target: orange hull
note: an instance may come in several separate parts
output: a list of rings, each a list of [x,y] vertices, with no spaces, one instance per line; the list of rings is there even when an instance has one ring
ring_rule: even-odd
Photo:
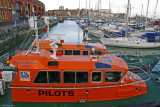
[[[137,86],[129,86],[113,87],[103,88],[97,87],[93,88],[77,89],[56,89],[46,89],[41,87],[40,89],[21,89],[12,88],[12,101],[32,102],[70,102],[87,101],[97,101],[108,100],[123,99],[132,97],[147,93],[147,91],[143,91],[144,90],[146,90],[145,84],[143,82],[144,86],[143,89],[141,86],[137,91]],[[139,91],[140,88],[143,90],[140,92]]]

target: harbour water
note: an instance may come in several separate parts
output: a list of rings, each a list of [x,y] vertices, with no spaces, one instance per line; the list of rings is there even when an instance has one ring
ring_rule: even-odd
[[[103,101],[89,102],[81,103],[77,102],[71,103],[53,103],[25,102],[12,102],[11,91],[10,89],[7,90],[5,96],[1,97],[0,98],[0,107],[1,105],[8,106],[21,107],[25,105],[25,107],[32,107],[30,106],[39,107],[45,107],[43,106],[50,107],[86,107],[101,106],[99,107],[115,106],[126,105],[135,104],[147,102],[158,101],[160,98],[160,84],[153,78],[150,79],[150,80],[146,82],[147,84],[148,90],[147,88],[148,93],[144,95],[134,97],[126,99],[119,100]],[[136,66],[140,66],[144,64],[147,64],[151,62],[156,60],[160,53],[160,50],[158,49],[140,49],[142,50],[124,48],[108,47],[107,45],[107,49],[106,51],[111,54],[122,55],[120,54],[127,55],[122,57],[128,64]],[[76,43],[82,42],[83,36],[83,29],[82,29],[77,25],[75,21],[74,21],[66,20],[68,21],[64,21],[64,23],[60,23],[50,29],[50,38],[55,39],[56,39],[56,36],[52,34],[64,34],[66,35],[61,38],[66,42],[78,42]],[[136,62],[127,61],[128,55],[132,55],[137,56],[141,59]],[[11,55],[15,54],[13,52],[17,49],[19,49],[20,43],[16,45],[18,46],[14,46],[8,50],[4,51],[6,52],[10,52],[10,56]],[[86,38],[90,40],[96,40],[98,39],[91,36],[87,36],[87,34],[86,33]],[[160,74],[154,74],[156,75],[160,77]],[[153,107],[155,103],[156,104],[155,102],[153,105]],[[30,45],[26,46],[29,47],[29,46]]]

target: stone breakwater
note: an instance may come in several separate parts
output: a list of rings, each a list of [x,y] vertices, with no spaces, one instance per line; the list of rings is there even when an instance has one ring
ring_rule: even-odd
[[[13,43],[9,43],[15,41],[17,42],[17,40],[20,41],[17,39],[24,37],[25,39],[26,35],[28,37],[33,35],[34,31],[30,29],[28,22],[27,24],[23,24],[15,26],[6,27],[2,28],[0,28],[0,52],[1,52],[6,49],[13,45]],[[40,32],[41,30],[44,25],[44,24],[43,20],[39,21],[38,22],[38,26]],[[58,20],[50,20],[50,27],[51,27],[57,24],[58,22]],[[7,46],[9,45],[6,46],[4,45],[9,44],[11,45]]]

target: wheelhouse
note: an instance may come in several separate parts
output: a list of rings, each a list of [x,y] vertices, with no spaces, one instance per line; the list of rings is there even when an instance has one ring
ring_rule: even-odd
[[[57,43],[58,47],[57,51],[59,54],[66,55],[93,55],[93,51],[92,52],[93,48],[95,52],[94,53],[96,55],[105,55],[106,53],[106,47],[100,43],[83,43],[79,44],[72,42],[66,42],[62,41],[64,42],[59,43],[61,44]],[[52,42],[57,41],[53,39],[51,40],[39,40],[39,47],[40,49],[44,49],[50,51],[52,54],[53,52],[50,45]],[[32,45],[33,45],[34,49],[37,47],[36,44],[35,40]]]

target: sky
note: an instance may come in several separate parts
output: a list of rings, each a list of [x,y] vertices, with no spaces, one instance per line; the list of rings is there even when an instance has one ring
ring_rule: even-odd
[[[79,8],[79,0],[39,0],[44,3],[46,8],[46,11],[49,10],[59,9],[59,6],[63,5],[66,10],[66,8],[71,9],[75,9]],[[104,9],[109,9],[109,4],[110,2],[110,7],[113,13],[124,13],[126,12],[126,8],[127,6],[128,0],[101,0],[101,8]],[[137,15],[135,14],[141,15],[142,12],[142,15],[146,16],[147,10],[147,8],[148,0],[130,0],[131,8],[131,16]],[[160,16],[160,1],[158,0],[158,5],[157,2],[157,0],[149,0],[148,17],[152,17],[152,19],[155,15],[155,9],[156,11],[156,18],[159,18]],[[80,8],[83,9],[81,8],[86,8],[86,1],[87,1],[87,9],[89,9],[89,5],[90,3],[90,8],[95,9],[96,9],[98,1],[99,0],[84,0],[80,0]],[[142,3],[143,5],[143,10],[142,7]],[[156,3],[157,5],[157,9],[156,8]]]

